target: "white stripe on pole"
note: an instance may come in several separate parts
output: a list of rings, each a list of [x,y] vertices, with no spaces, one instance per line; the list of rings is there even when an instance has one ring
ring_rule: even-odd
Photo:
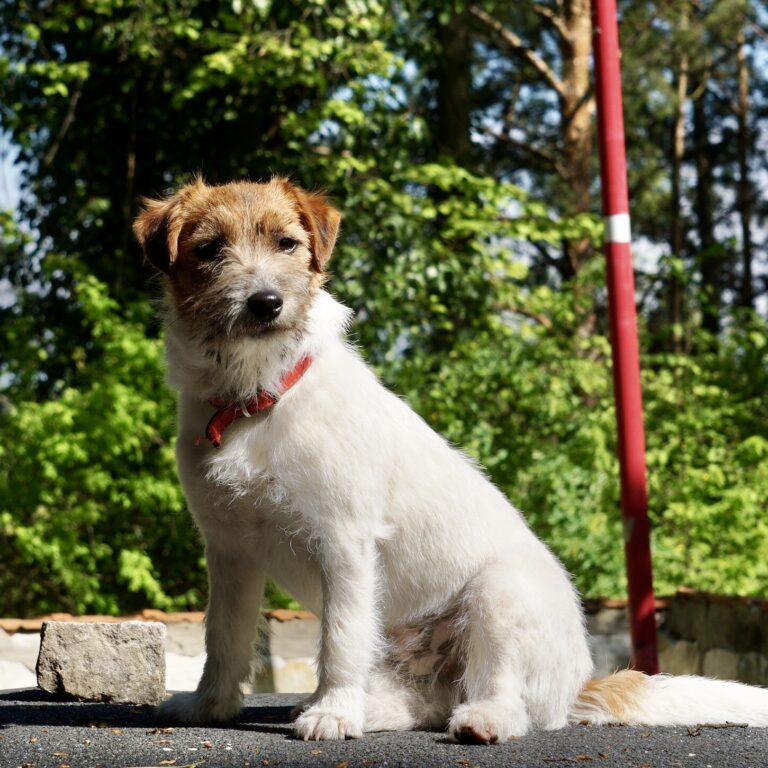
[[[622,214],[617,214],[605,217],[605,242],[622,243],[631,243],[631,234],[630,217],[627,212]]]

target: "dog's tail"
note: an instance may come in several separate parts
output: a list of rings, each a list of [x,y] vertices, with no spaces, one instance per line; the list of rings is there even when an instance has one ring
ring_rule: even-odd
[[[716,680],[693,676],[646,675],[638,671],[624,670],[611,675],[589,681],[582,690],[570,713],[570,722],[587,722],[593,724],[616,724],[654,726],[739,723],[754,726],[768,726],[768,690],[735,682]]]

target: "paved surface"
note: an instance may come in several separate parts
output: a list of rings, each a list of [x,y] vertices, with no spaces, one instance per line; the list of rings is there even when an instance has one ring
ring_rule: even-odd
[[[768,766],[768,729],[726,728],[639,728],[574,726],[557,732],[537,733],[501,745],[467,746],[450,743],[443,734],[426,732],[370,734],[358,741],[307,743],[293,739],[289,721],[290,708],[298,699],[297,695],[265,694],[248,696],[241,718],[230,727],[158,729],[150,708],[58,701],[36,690],[0,693],[0,768],[59,768],[64,765],[73,768],[131,768],[147,766],[269,768],[281,766],[311,766],[339,768],[428,768],[448,765],[457,768],[484,768],[492,766],[625,766],[633,768],[722,767],[761,768]]]

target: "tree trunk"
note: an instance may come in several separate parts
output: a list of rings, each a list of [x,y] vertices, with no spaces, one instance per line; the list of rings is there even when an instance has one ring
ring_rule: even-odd
[[[589,212],[593,209],[590,190],[593,179],[592,172],[594,99],[591,88],[591,70],[592,28],[590,0],[559,0],[553,7],[543,3],[532,3],[529,8],[540,17],[558,41],[560,56],[560,73],[553,68],[542,55],[518,36],[511,25],[506,25],[477,5],[469,5],[469,14],[483,26],[491,40],[500,42],[502,46],[529,68],[531,72],[558,97],[560,116],[560,144],[558,154],[547,158],[567,184],[567,196],[563,213],[567,215]],[[593,253],[590,240],[586,238],[578,241],[568,241],[563,244],[564,258],[555,263],[564,280],[577,274]],[[543,154],[533,146],[533,155]],[[529,136],[528,141],[535,142],[535,136]]]
[[[748,159],[750,139],[748,125],[748,101],[749,75],[744,30],[740,29],[738,40],[738,68],[737,143],[739,174],[737,193],[737,207],[740,219],[742,238],[742,277],[739,304],[747,308],[753,308],[752,261],[753,261],[751,227],[751,185],[749,177]]]
[[[564,22],[567,32],[561,39],[562,75],[563,88],[560,97],[561,119],[561,133],[563,145],[563,164],[569,188],[570,206],[569,214],[591,212],[591,200],[590,189],[592,181],[593,125],[594,100],[591,90],[591,74],[592,28],[590,0],[569,0],[565,7]],[[573,274],[577,274],[592,254],[593,250],[589,238],[564,243],[566,260],[570,264]]]
[[[697,172],[697,182],[695,207],[700,243],[700,252],[699,256],[702,285],[702,327],[714,335],[719,332],[719,313],[721,298],[721,270],[720,255],[716,246],[714,231],[712,152],[709,139],[709,118],[706,105],[706,84],[698,87],[699,95],[694,101],[694,114],[693,137],[695,164]]]
[[[671,164],[670,250],[672,259],[682,260],[685,243],[685,232],[681,211],[681,170],[685,147],[685,108],[687,96],[689,75],[689,58],[684,46],[679,61],[677,81],[676,110],[672,141]],[[683,324],[684,320],[684,296],[683,281],[674,266],[669,276],[668,291],[668,320],[670,325],[672,350],[677,353],[682,353],[684,346]],[[687,31],[689,19],[689,7],[687,0],[683,3],[680,21],[680,31]]]
[[[471,154],[470,127],[471,97],[471,45],[469,16],[466,10],[456,11],[455,2],[450,18],[446,24],[437,23],[436,34],[439,50],[436,66],[437,92],[437,118],[436,143],[439,152],[448,156],[459,165],[465,167],[469,165]]]

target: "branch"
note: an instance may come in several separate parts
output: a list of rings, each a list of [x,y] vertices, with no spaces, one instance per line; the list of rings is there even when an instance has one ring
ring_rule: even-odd
[[[559,33],[563,40],[569,39],[569,30],[562,17],[557,14],[550,8],[539,3],[534,3],[532,7],[534,12],[546,20],[552,28]]]
[[[71,95],[68,110],[61,125],[56,137],[42,161],[42,167],[45,171],[52,163],[69,128],[74,120],[77,105],[82,92],[82,87],[83,81],[79,79],[76,89]]]
[[[505,142],[537,158],[550,167],[563,179],[567,178],[565,170],[556,156],[543,147],[539,147],[532,144],[515,138],[506,133],[501,133],[486,129],[484,133],[493,138],[498,142]]]
[[[493,31],[510,50],[534,67],[557,93],[560,97],[564,98],[566,94],[566,88],[562,81],[546,62],[534,51],[530,48],[513,32],[480,8],[474,5],[469,8],[470,14]]]
[[[526,317],[535,321],[541,325],[546,329],[551,331],[554,326],[550,318],[542,314],[524,307],[513,305],[498,304],[493,306],[493,310],[501,312],[506,311]]]
[[[545,245],[538,241],[528,241],[538,252],[546,263],[548,265],[556,270],[560,276],[564,278],[568,276],[566,271],[570,270],[570,266],[565,258],[557,258],[552,256]]]

